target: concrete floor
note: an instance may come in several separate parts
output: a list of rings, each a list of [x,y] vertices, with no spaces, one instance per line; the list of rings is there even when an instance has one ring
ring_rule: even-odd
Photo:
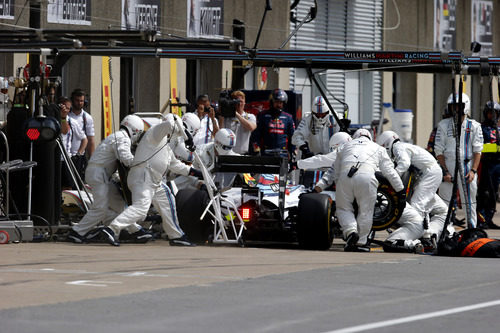
[[[126,244],[116,248],[106,244],[78,245],[60,242],[28,243],[0,245],[0,332],[231,332],[278,332],[331,331],[348,327],[347,331],[408,332],[435,331],[443,328],[452,332],[499,331],[500,319],[495,301],[500,300],[500,267],[494,259],[438,257],[403,253],[385,253],[376,248],[370,253],[346,253],[342,251],[342,241],[336,239],[330,251],[306,251],[289,248],[273,248],[225,246],[170,247],[166,241],[156,241],[144,245]],[[387,320],[454,309],[466,305],[482,304],[491,301],[481,310],[460,311],[461,315],[443,314],[427,320],[415,319],[403,324],[386,324]],[[500,231],[492,230],[489,237],[500,238]]]

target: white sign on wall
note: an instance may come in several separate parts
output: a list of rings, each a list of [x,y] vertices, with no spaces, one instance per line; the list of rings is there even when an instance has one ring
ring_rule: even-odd
[[[203,37],[218,38],[222,37],[224,32],[223,27],[223,14],[224,0],[187,0],[187,37]]]
[[[91,25],[91,0],[48,0],[47,9],[47,22],[50,23],[66,24],[83,25]]]
[[[445,51],[456,50],[456,6],[457,0],[434,0],[434,48],[437,50]]]
[[[0,19],[14,19],[14,0],[0,0]]]
[[[489,56],[493,55],[493,38],[492,34],[493,22],[492,18],[493,14],[493,1],[473,0],[471,8],[471,41],[475,41],[481,43],[481,49],[479,53],[480,55]]]
[[[135,29],[143,29],[158,30],[161,21],[160,4],[160,0],[122,0],[122,12],[121,27],[126,30]]]

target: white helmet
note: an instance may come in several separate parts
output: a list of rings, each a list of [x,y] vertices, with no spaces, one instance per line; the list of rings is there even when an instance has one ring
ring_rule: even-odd
[[[172,138],[177,137],[183,137],[184,135],[184,126],[182,120],[177,115],[170,113],[165,116],[164,122],[168,122],[169,124],[168,126],[169,128],[167,136],[172,136]]]
[[[8,78],[2,77],[0,75],[0,89],[8,89],[9,83]]]
[[[357,130],[356,130],[354,134],[352,136],[353,139],[357,139],[363,136],[368,138],[372,141],[373,141],[371,133],[367,129],[361,128]]]
[[[393,131],[387,130],[389,131],[384,131],[376,140],[378,144],[385,148],[389,153],[391,149],[392,149],[393,143],[399,140],[400,140],[398,134]]]
[[[174,154],[176,158],[184,162],[188,163],[192,163],[194,159],[194,155],[191,151],[186,148],[184,144],[180,144],[178,143],[175,148],[174,150]]]
[[[467,94],[463,93],[462,94],[462,102],[464,105],[463,114],[465,115],[469,115],[471,106],[470,104],[470,100]],[[451,106],[449,105],[453,104],[453,96],[454,94],[450,94],[447,101],[448,106]],[[455,102],[458,104],[459,102],[459,93],[455,94]]]
[[[329,109],[327,104],[325,100],[322,96],[317,96],[316,98],[315,96],[312,106],[312,112],[313,118],[316,122],[316,123],[321,125],[325,124],[327,120],[327,116],[329,113]]]
[[[139,117],[135,115],[131,114],[132,115],[128,115],[121,121],[120,126],[126,128],[131,139],[132,143],[136,143],[139,138],[144,131],[144,124],[143,120]]]
[[[235,145],[236,141],[236,137],[233,131],[229,129],[225,128],[223,128],[218,131],[215,135],[215,147],[219,155],[227,155],[232,149]]]
[[[348,133],[344,132],[337,132],[330,138],[329,142],[330,152],[332,152],[338,148],[342,147],[344,144],[352,140],[351,136]]]
[[[190,113],[186,113],[182,118],[185,127],[192,136],[194,136],[201,126],[201,122],[199,117],[195,114],[191,112]]]

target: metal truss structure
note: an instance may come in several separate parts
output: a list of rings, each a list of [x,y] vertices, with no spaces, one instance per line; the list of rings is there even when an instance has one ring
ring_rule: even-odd
[[[327,50],[323,51],[311,50],[255,49],[242,47],[242,40],[204,39],[184,38],[180,37],[160,38],[156,31],[126,30],[83,30],[77,31],[33,29],[24,29],[0,32],[0,53],[26,53],[46,55],[54,58],[73,55],[113,56],[122,57],[151,57],[240,61],[249,66],[287,67],[333,69],[368,69],[384,71],[396,71],[434,73],[451,73],[457,70],[457,63],[462,74],[498,75],[499,56],[490,57],[467,56],[460,52],[393,51]]]

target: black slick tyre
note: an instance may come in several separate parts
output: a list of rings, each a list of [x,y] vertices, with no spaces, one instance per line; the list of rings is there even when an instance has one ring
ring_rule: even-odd
[[[297,233],[299,244],[303,249],[320,250],[328,250],[331,246],[333,239],[333,232],[331,222],[331,217],[334,212],[333,203],[329,196],[317,193],[309,193],[301,196],[298,207],[298,219],[297,223],[298,227]]]
[[[211,223],[207,221],[207,217],[200,222],[200,218],[209,201],[209,197],[206,191],[190,189],[181,189],[176,195],[176,208],[180,226],[187,236],[187,237],[192,243],[203,244],[207,241],[210,230]]]
[[[381,173],[377,172],[376,175],[379,185],[377,191],[377,198],[374,211],[372,230],[377,231],[384,230],[394,225],[400,218],[403,212],[404,206],[397,194],[389,182]]]

